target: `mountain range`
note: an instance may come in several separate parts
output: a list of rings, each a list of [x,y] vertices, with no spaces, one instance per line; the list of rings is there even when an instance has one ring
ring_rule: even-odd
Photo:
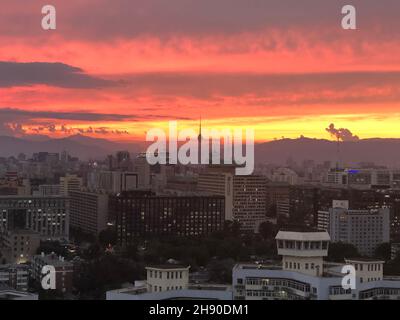
[[[299,163],[305,160],[313,160],[317,162],[330,161],[335,162],[339,161],[343,165],[354,165],[361,162],[374,162],[375,164],[400,167],[400,139],[385,139],[381,138],[367,139],[361,139],[357,141],[338,142],[322,139],[314,139],[302,137],[297,139],[282,139],[256,144],[255,149],[255,160],[257,164],[264,163],[285,164],[289,158]],[[80,135],[75,135],[61,139],[54,139],[47,137],[39,139],[19,138],[7,136],[0,136],[0,156],[4,157],[13,156],[23,153],[29,156],[36,152],[43,151],[60,153],[65,150],[72,156],[77,156],[83,160],[92,159],[103,159],[106,155],[121,150],[126,150],[132,153],[144,152],[145,143],[125,142],[117,142]]]
[[[127,150],[132,153],[137,153],[141,151],[139,144],[131,143],[114,142],[104,139],[93,138],[82,135],[75,135],[66,138],[56,139],[41,137],[43,138],[33,140],[25,138],[19,138],[7,136],[0,136],[0,156],[5,157],[18,155],[19,153],[23,153],[29,156],[37,152],[54,152],[59,153],[66,151],[72,156],[76,156],[83,160],[92,159],[104,159],[107,154],[115,153],[116,151]]]

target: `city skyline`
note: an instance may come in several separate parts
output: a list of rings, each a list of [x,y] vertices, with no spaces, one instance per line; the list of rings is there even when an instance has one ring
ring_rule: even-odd
[[[338,128],[346,128],[359,138],[400,138],[397,128],[400,93],[395,83],[400,79],[398,22],[396,14],[400,9],[400,3],[389,0],[384,5],[369,1],[351,1],[357,10],[357,30],[342,30],[341,25],[343,1],[322,4],[317,1],[226,1],[175,1],[167,5],[160,0],[143,2],[131,1],[53,1],[57,14],[57,30],[47,31],[41,29],[41,1],[8,1],[3,1],[0,16],[0,40],[2,44],[0,55],[0,135],[30,138],[44,135],[57,138],[78,134],[118,141],[143,141],[147,131],[154,127],[167,128],[169,120],[177,120],[185,127],[197,128],[200,116],[207,127],[221,128],[255,128],[257,143],[283,137],[294,138],[301,136],[328,139],[333,138],[326,129],[331,122]]]

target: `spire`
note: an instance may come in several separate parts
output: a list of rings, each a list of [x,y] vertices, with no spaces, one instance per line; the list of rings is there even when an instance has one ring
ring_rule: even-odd
[[[198,144],[198,150],[199,164],[201,164],[202,150],[202,119],[200,115],[199,127]]]
[[[199,128],[199,132],[198,139],[200,143],[202,139],[202,118],[200,115]]]

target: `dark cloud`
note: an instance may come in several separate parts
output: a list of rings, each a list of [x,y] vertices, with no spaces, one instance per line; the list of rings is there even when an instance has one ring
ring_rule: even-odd
[[[10,108],[4,108],[0,110],[0,119],[18,119],[22,120],[37,119],[50,119],[59,120],[82,121],[90,121],[88,122],[97,121],[134,121],[138,118],[136,115],[118,114],[95,113],[85,112],[63,112],[41,111],[35,111],[25,110]]]
[[[82,69],[61,63],[35,62],[24,63],[12,62],[0,62],[0,87],[26,86],[39,85],[47,85],[65,88],[92,89],[113,86],[117,85],[117,82],[102,79],[88,75]]]
[[[237,97],[246,96],[250,102],[254,98],[255,104],[259,103],[267,105],[282,104],[288,105],[293,104],[308,104],[325,103],[329,104],[393,102],[400,102],[400,88],[395,84],[400,83],[400,72],[396,71],[392,72],[369,72],[350,72],[277,74],[233,73],[148,73],[126,76],[132,94],[137,94],[141,92],[149,92],[155,96],[188,96],[200,99],[208,99],[222,97]],[[385,89],[383,95],[381,89]]]
[[[49,133],[53,134],[55,133],[59,133],[67,135],[78,134],[97,134],[106,135],[110,134],[117,135],[130,135],[129,131],[123,130],[113,129],[106,127],[95,127],[91,126],[83,128],[81,127],[76,127],[63,125],[59,126],[51,125],[45,126],[28,126],[30,132],[34,132],[36,134]],[[15,135],[26,135],[28,130],[24,130],[21,125],[17,124],[9,124],[8,126],[11,132]]]
[[[62,112],[40,111],[34,111],[11,108],[0,108],[0,135],[25,135],[24,127],[29,127],[31,131],[38,133],[44,132],[53,133],[60,132],[65,134],[84,133],[90,133],[105,134],[109,133],[118,134],[127,134],[125,130],[111,129],[104,127],[88,127],[85,129],[77,128],[64,124],[70,121],[79,121],[92,123],[101,122],[121,122],[128,121],[133,122],[147,120],[166,120],[172,117],[168,115],[144,114],[138,115],[116,114],[81,112]],[[181,120],[188,120],[189,118],[180,117]]]
[[[315,0],[175,0],[112,0],[91,0],[77,1],[53,0],[52,4],[58,9],[58,33],[65,37],[76,38],[107,39],[111,37],[138,37],[144,35],[155,35],[161,37],[172,34],[206,34],[251,32],[272,28],[319,28],[323,26],[340,27],[341,7],[350,3],[344,0],[327,1]],[[3,16],[0,12],[0,34],[19,35],[33,34],[42,35],[38,21],[38,13],[44,2],[37,0],[2,0]],[[382,2],[374,0],[352,0],[351,4],[357,7],[360,23],[365,29],[376,21],[382,24],[382,28],[392,35],[397,35],[392,26],[399,26],[398,12],[400,11],[400,2],[396,0],[386,0]]]

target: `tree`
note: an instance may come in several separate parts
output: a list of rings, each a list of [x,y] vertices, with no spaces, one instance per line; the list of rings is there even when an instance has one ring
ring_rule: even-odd
[[[348,243],[338,242],[334,243],[330,243],[329,247],[327,260],[335,262],[343,262],[345,258],[347,258],[358,257],[359,255],[357,248],[353,245]]]
[[[49,254],[54,253],[59,256],[67,257],[68,253],[68,251],[66,247],[61,245],[58,241],[44,241],[42,242],[41,242],[39,247],[37,250],[37,254],[41,254],[42,252],[46,254]]]
[[[266,222],[261,223],[259,227],[259,232],[262,237],[267,240],[273,240],[277,233],[276,226],[270,222],[266,221]]]
[[[382,259],[386,261],[390,260],[391,256],[391,247],[390,243],[382,243],[382,244],[378,246],[375,250],[374,257],[378,259]]]
[[[207,268],[209,270],[210,276],[210,281],[216,283],[231,283],[232,281],[232,269],[235,263],[236,262],[232,259],[226,259],[222,260],[217,260],[211,261]]]
[[[400,274],[400,254],[398,254],[395,258],[384,265],[384,274],[387,275],[392,275],[399,276]]]
[[[114,245],[116,244],[117,236],[116,232],[114,229],[108,228],[109,229],[102,230],[99,234],[99,241],[102,246],[105,247],[109,245],[115,246]]]

